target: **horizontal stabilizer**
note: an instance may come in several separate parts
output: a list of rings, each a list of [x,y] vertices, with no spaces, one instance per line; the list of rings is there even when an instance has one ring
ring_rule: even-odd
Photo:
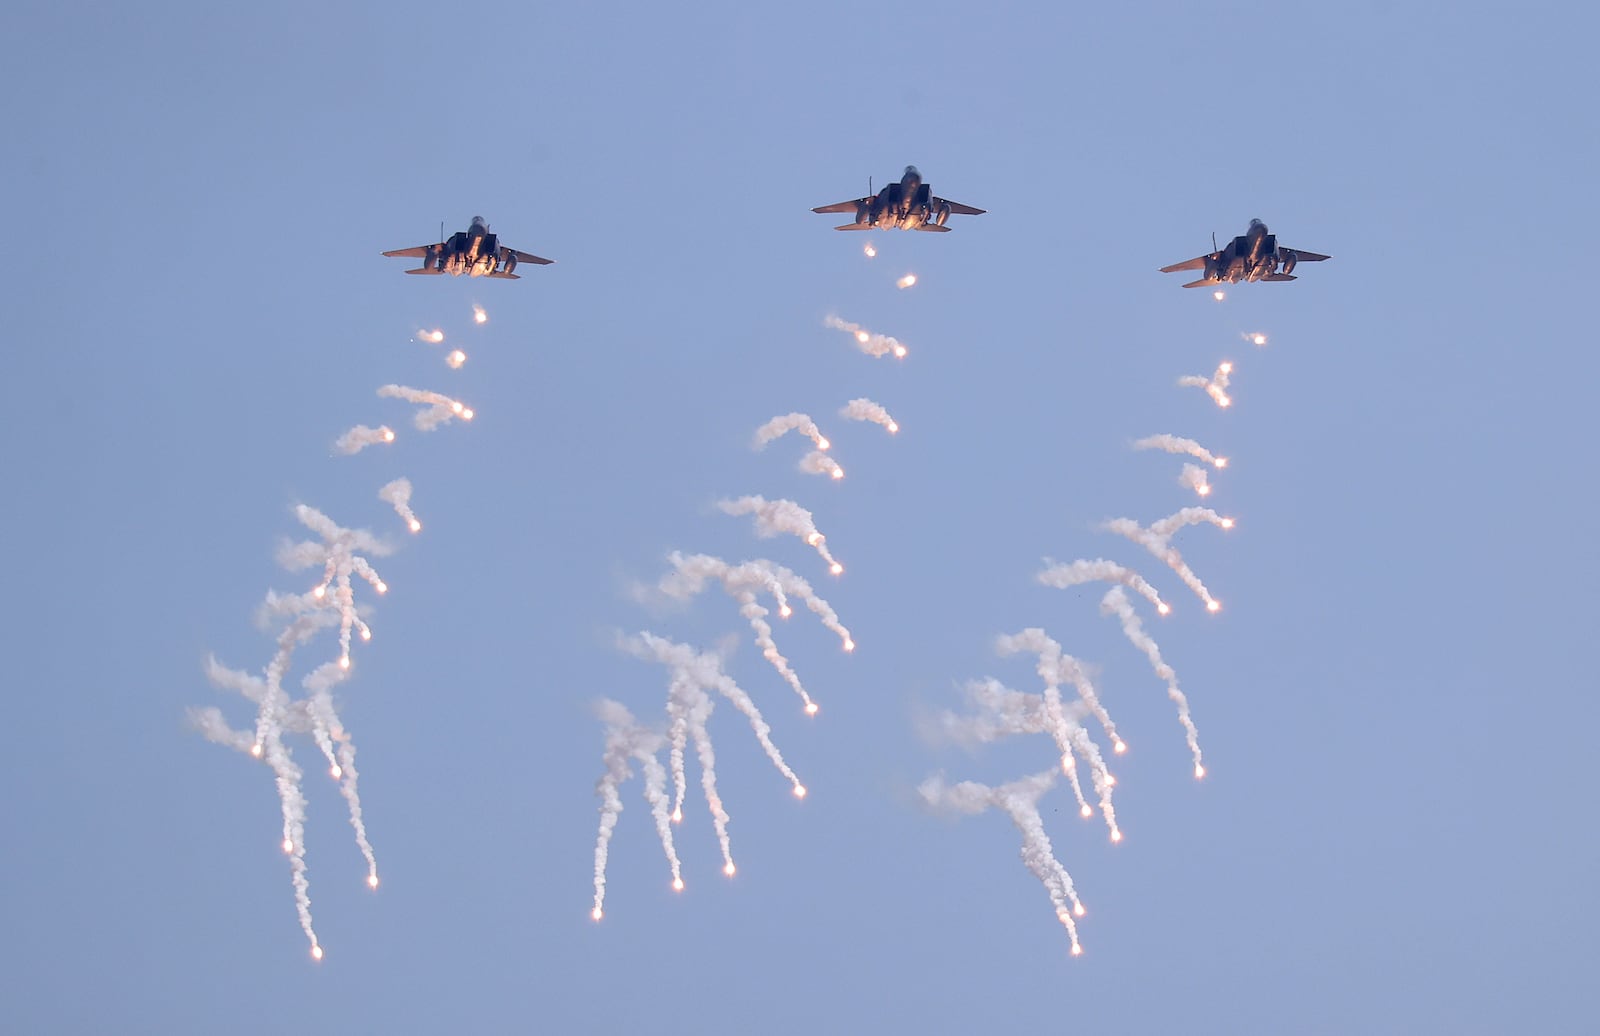
[[[488,273],[488,277],[495,279],[521,279],[521,275],[499,271]]]
[[[1270,282],[1289,281],[1297,279],[1296,275],[1280,273],[1274,273],[1263,276],[1259,279]]]
[[[405,271],[405,273],[415,275],[443,275],[443,271],[430,267],[414,269]]]
[[[1202,278],[1202,279],[1190,282],[1183,285],[1184,288],[1206,287],[1222,282],[1208,278]]]
[[[416,247],[382,252],[383,256],[388,257],[424,258],[427,251],[431,248],[436,248],[440,246],[418,246]]]
[[[851,224],[837,226],[833,229],[841,231],[850,231],[869,230],[874,229],[873,224],[861,223],[853,223]]]
[[[931,232],[950,232],[953,228],[944,225],[923,223],[915,227],[916,231]]]
[[[541,265],[549,265],[554,263],[554,260],[542,257],[518,250],[513,249],[509,251],[514,253],[519,262]]]

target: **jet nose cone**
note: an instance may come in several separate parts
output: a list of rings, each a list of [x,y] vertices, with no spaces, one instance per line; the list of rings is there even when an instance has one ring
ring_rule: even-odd
[[[1264,231],[1266,229],[1266,225],[1259,219],[1251,219],[1249,226],[1251,230],[1260,229]]]
[[[471,221],[471,225],[477,227],[487,227],[487,224],[483,216],[474,216]]]

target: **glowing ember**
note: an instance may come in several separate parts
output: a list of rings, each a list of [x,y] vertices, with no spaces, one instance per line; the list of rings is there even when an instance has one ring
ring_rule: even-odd
[[[897,287],[901,289],[906,289],[913,286],[917,283],[917,278],[915,274],[908,273],[897,281]]]
[[[486,311],[480,305],[474,305],[473,308],[474,319],[477,324],[481,324],[486,323],[488,319]]]

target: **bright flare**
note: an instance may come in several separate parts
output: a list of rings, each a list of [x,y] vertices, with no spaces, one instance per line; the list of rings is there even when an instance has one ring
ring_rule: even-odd
[[[805,710],[808,715],[816,715],[820,707],[814,702],[806,704]]]
[[[864,255],[868,258],[872,258],[877,255],[877,251],[875,247],[871,242],[867,242],[864,247]]]
[[[1204,766],[1196,763],[1195,770],[1195,777],[1198,779],[1203,779],[1206,772]]]
[[[336,764],[330,767],[330,776],[335,779],[339,779],[342,775],[342,769]]]
[[[1261,333],[1256,333],[1247,335],[1247,339],[1257,346],[1265,346],[1268,340],[1266,335]]]
[[[846,652],[853,652],[856,646],[853,639],[846,639],[844,642],[843,647]]]
[[[1220,302],[1224,300],[1226,296],[1225,292],[1221,290],[1217,290],[1213,292],[1213,297],[1216,301]]]
[[[673,887],[675,891],[682,891],[684,888],[684,881],[680,878],[674,878],[673,883]]]
[[[1088,818],[1092,816],[1092,808],[1086,804],[1081,807],[1080,811],[1081,817]]]
[[[841,575],[844,569],[842,565],[836,562],[831,565],[830,571],[834,575]]]
[[[897,281],[897,287],[901,289],[905,289],[915,285],[917,281],[916,275],[909,273]]]
[[[367,882],[370,888],[375,889],[379,887],[379,878],[375,873],[368,876]]]
[[[1228,464],[1228,458],[1224,457],[1217,457],[1214,462],[1215,467],[1219,469],[1226,468]]]
[[[591,918],[596,921],[601,921],[603,914],[601,908],[597,907],[591,911]]]
[[[807,789],[802,785],[797,785],[794,786],[793,792],[796,798],[804,798],[807,793]]]
[[[447,365],[454,369],[460,369],[466,361],[467,357],[464,351],[458,349],[451,352],[446,358]]]
[[[726,876],[733,876],[736,871],[735,865],[730,860],[723,869]]]
[[[320,945],[314,945],[311,951],[313,958],[318,961],[323,960],[323,951]]]
[[[442,330],[434,329],[436,330],[424,330],[419,332],[419,337],[424,341],[437,344],[443,341],[445,336]]]
[[[481,324],[486,323],[488,319],[486,311],[479,305],[474,304],[473,309],[474,319],[477,324]]]
[[[1220,610],[1221,605],[1219,601],[1214,599],[1207,603],[1207,610],[1211,612],[1216,612]]]

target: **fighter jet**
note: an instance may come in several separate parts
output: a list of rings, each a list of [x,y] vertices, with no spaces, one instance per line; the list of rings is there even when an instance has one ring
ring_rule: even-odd
[[[383,252],[386,257],[421,258],[423,266],[404,272],[419,275],[463,274],[503,279],[521,279],[514,271],[519,262],[547,265],[555,261],[500,245],[497,235],[491,232],[482,216],[474,216],[467,231],[456,233],[437,244]]]
[[[1324,261],[1331,256],[1279,247],[1276,236],[1269,233],[1266,225],[1258,219],[1251,219],[1246,235],[1236,237],[1226,246],[1207,255],[1161,268],[1162,273],[1204,270],[1205,277],[1182,286],[1188,288],[1208,286],[1224,282],[1235,283],[1242,281],[1290,281],[1298,278],[1291,274],[1298,261]]]
[[[945,224],[951,214],[979,215],[986,211],[931,195],[930,189],[914,166],[907,166],[900,181],[888,185],[876,194],[855,200],[814,208],[815,213],[854,213],[855,222],[838,226],[835,230],[905,229],[932,232],[948,232],[951,228]]]

